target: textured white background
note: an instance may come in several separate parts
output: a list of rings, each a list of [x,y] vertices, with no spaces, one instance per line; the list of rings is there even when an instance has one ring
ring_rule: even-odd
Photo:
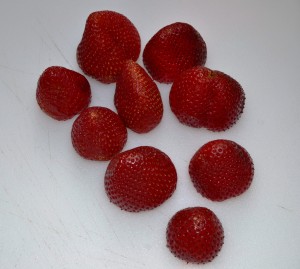
[[[300,126],[300,88],[299,84],[300,62],[300,1],[178,1],[118,1],[64,0],[56,1],[34,0],[2,0],[0,12],[0,258],[0,269],[24,268],[39,269],[57,268],[62,269],[102,268],[131,269],[205,268],[224,269],[291,269],[300,268],[300,195],[299,144]],[[129,139],[125,149],[140,145],[152,145],[166,152],[175,163],[178,174],[178,187],[173,196],[160,207],[152,211],[136,214],[124,212],[109,202],[103,189],[103,176],[108,162],[96,162],[84,160],[76,154],[71,145],[70,130],[74,119],[64,122],[56,122],[42,113],[36,103],[35,94],[37,79],[44,69],[52,65],[60,65],[79,71],[75,56],[75,52],[83,31],[86,18],[92,11],[110,9],[123,13],[132,21],[140,32],[143,48],[151,36],[160,28],[170,23],[181,21],[190,23],[200,32],[207,43],[208,51],[207,67],[223,71],[238,80],[246,92],[246,105],[244,113],[238,123],[227,132],[213,133],[203,129],[194,129],[181,125],[170,111],[168,101],[169,85],[158,84],[163,98],[165,111],[161,124],[149,134],[139,135],[129,132]],[[252,156],[255,164],[255,177],[251,188],[243,196],[220,203],[212,202],[197,194],[190,181],[187,168],[191,157],[199,147],[211,139],[224,138],[234,140],[246,148]],[[226,238],[224,246],[218,257],[211,264],[201,265],[187,264],[173,257],[165,245],[165,230],[168,220],[176,211],[185,207],[198,205],[210,208],[218,215],[223,224]],[[108,106],[113,109],[114,85],[104,85],[89,78],[93,94],[92,105]]]

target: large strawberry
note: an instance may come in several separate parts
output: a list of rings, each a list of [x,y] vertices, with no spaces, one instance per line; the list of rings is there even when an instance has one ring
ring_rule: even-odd
[[[91,91],[89,82],[83,75],[79,73],[61,66],[51,66],[44,71],[39,78],[36,93],[36,99],[41,109],[49,116],[57,120],[66,120],[71,118],[80,112],[89,105],[91,98]]]
[[[235,142],[228,140],[221,140],[214,140],[209,142],[204,145],[195,153],[190,162],[189,171],[192,181],[197,191],[205,197],[215,201],[222,201],[239,195],[245,192],[249,188],[254,176],[254,167],[252,159],[248,152],[241,146]]]
[[[117,114],[108,108],[102,107],[89,107],[81,112],[73,124],[71,133],[72,143],[76,151],[83,157],[87,159],[103,161],[111,159],[116,154],[122,150],[127,140],[127,130],[123,123]]]
[[[123,210],[134,212],[149,210],[159,206],[171,196],[176,188],[177,180],[177,174],[174,166],[170,158],[163,152],[153,147],[147,146],[143,146],[122,152],[114,156],[108,165],[105,176],[105,189],[110,201],[117,205]]]
[[[145,133],[150,131],[160,123],[163,113],[163,106],[160,93],[155,83],[140,65],[129,59],[125,64],[117,80],[114,101],[117,111],[119,115],[127,127],[138,133]]]
[[[126,60],[131,59],[136,61],[140,53],[141,45],[139,33],[130,20],[122,14],[113,11],[109,11],[98,11],[90,14],[87,19],[83,35],[77,49],[77,61],[82,70],[88,75],[104,83],[111,83],[116,81],[117,76]]]
[[[166,233],[167,241],[167,246],[175,256],[187,262],[196,263],[206,263],[212,261],[218,254],[222,247],[224,240],[224,233],[222,225],[217,216],[209,209],[202,207],[190,207],[179,211],[172,217],[168,224]]]
[[[180,75],[175,81],[171,88],[169,98],[171,109],[181,123],[190,126],[199,128],[203,127],[213,131],[223,131],[229,128],[236,123],[243,111],[245,100],[245,95],[241,86],[236,80],[220,71],[214,71],[204,67],[193,67]]]
[[[181,72],[194,66],[206,64],[207,50],[205,42],[197,30],[189,24],[181,22],[177,22],[166,26],[159,30],[149,41],[146,45],[143,54],[143,61],[146,68],[153,78],[158,81],[164,83],[171,83]]]

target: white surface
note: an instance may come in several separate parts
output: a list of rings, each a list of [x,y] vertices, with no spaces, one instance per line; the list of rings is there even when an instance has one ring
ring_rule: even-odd
[[[170,268],[259,269],[291,269],[300,268],[300,205],[300,173],[299,169],[300,101],[299,75],[300,71],[300,1],[174,1],[112,1],[70,0],[52,1],[30,0],[25,1],[2,0],[0,12],[0,91],[0,269],[20,268],[43,269],[145,268],[166,269]],[[50,65],[60,65],[79,71],[75,56],[76,47],[81,37],[87,16],[94,10],[111,9],[122,13],[133,21],[140,33],[143,46],[156,31],[167,24],[177,21],[188,22],[198,29],[207,43],[208,49],[207,67],[220,70],[236,78],[242,85],[246,93],[246,108],[239,122],[227,132],[214,133],[201,129],[194,129],[181,125],[170,112],[168,101],[169,85],[158,85],[161,90],[165,107],[163,121],[153,132],[140,136],[129,131],[129,139],[125,149],[140,145],[150,145],[158,147],[169,155],[176,165],[179,178],[177,190],[169,200],[157,209],[139,214],[125,213],[109,202],[103,189],[103,176],[108,163],[87,161],[79,157],[71,147],[70,132],[73,119],[66,122],[58,122],[48,117],[39,110],[35,98],[36,82],[42,71]],[[255,177],[250,190],[238,198],[219,203],[211,202],[197,194],[190,181],[187,169],[189,161],[196,150],[207,141],[219,138],[226,138],[236,141],[246,148],[253,157],[255,165]],[[218,257],[211,263],[204,265],[187,264],[175,258],[165,246],[165,228],[170,217],[179,209],[197,205],[209,207],[218,215],[223,224],[226,238],[224,246]],[[89,78],[92,87],[93,97],[92,105],[113,106],[114,85],[104,85]]]

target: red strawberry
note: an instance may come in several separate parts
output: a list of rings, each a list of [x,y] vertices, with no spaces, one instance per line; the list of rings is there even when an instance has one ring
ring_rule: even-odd
[[[188,262],[195,263],[206,263],[212,261],[218,254],[222,247],[224,240],[224,234],[222,224],[216,215],[209,209],[202,207],[191,207],[179,211],[172,217],[167,226],[167,246],[174,255],[179,258]]]
[[[160,123],[163,113],[163,106],[160,93],[155,83],[140,65],[129,59],[125,64],[121,73],[117,80],[114,101],[117,111],[119,115],[127,127],[138,133],[144,133],[148,132],[154,128]]]
[[[117,76],[126,60],[131,59],[136,61],[140,53],[141,45],[139,33],[135,27],[129,19],[123,15],[113,11],[98,11],[90,14],[87,19],[82,39],[77,49],[77,61],[82,70],[88,75],[104,83],[111,83],[116,81]]]
[[[245,95],[243,90],[239,83],[229,76],[219,71],[214,71],[204,67],[194,67],[184,72],[174,83],[171,88],[169,98],[171,109],[181,123],[189,126],[198,128],[203,127],[213,131],[223,131],[229,128],[236,123],[243,111],[245,100]]]
[[[66,120],[71,118],[80,112],[89,105],[91,98],[91,92],[90,85],[87,79],[81,74],[63,67],[57,66],[51,66],[42,73],[38,81],[36,95],[37,102],[42,110],[51,117],[57,120]]]
[[[239,195],[245,192],[249,188],[254,176],[254,167],[253,162],[248,152],[243,147],[232,141],[226,140],[214,140],[202,146],[191,159],[189,167],[189,172],[193,183],[197,191],[205,197],[214,201],[222,201]]]
[[[149,210],[159,206],[172,195],[175,190],[177,182],[177,174],[174,165],[168,156],[158,149],[148,146],[143,146],[122,152],[114,156],[108,165],[105,176],[105,189],[110,201],[117,205],[123,210],[134,212]]]
[[[164,83],[171,83],[183,71],[197,65],[204,65],[206,61],[207,53],[206,45],[203,39],[197,30],[189,24],[180,22],[177,22],[166,26],[158,31],[150,40],[146,45],[143,54],[143,61],[146,68],[153,78],[158,81]]]
[[[111,159],[116,154],[122,150],[127,140],[127,129],[116,113],[105,107],[89,107],[83,111],[73,123],[71,135],[73,145],[78,154],[87,159],[103,161]]]

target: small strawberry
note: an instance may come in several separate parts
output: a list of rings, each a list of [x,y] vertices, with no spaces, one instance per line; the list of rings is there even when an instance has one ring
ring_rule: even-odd
[[[188,207],[190,208],[183,209],[177,212],[168,223],[166,235],[167,239],[167,246],[175,256],[187,262],[196,263],[206,263],[212,261],[217,256],[221,249],[224,242],[224,233],[222,225],[217,216],[209,209],[202,207]]]
[[[239,83],[229,76],[219,71],[214,71],[204,67],[195,67],[186,71],[177,79],[175,81],[171,88],[169,98],[171,109],[181,123],[189,126],[198,128],[203,127],[213,131],[223,131],[229,128],[236,123],[243,111],[245,100],[245,95],[243,90]]]
[[[136,61],[140,53],[141,45],[140,37],[138,31],[129,19],[123,15],[113,11],[109,11],[98,11],[90,14],[87,19],[83,35],[77,49],[77,61],[82,70],[88,75],[104,83],[111,83],[116,81],[117,76],[126,60],[131,59]]]
[[[232,141],[228,140],[215,140],[207,143],[200,148],[191,159],[189,167],[189,173],[196,190],[205,197],[214,201],[222,201],[239,195],[245,192],[249,188],[254,176],[254,167],[252,159],[248,152],[243,147]]]
[[[207,55],[207,50],[205,42],[197,30],[189,24],[180,22],[177,22],[166,26],[159,30],[149,41],[146,45],[143,54],[143,61],[146,68],[153,78],[158,81],[164,83],[171,83],[183,71],[192,67],[205,64]]]
[[[155,83],[140,65],[129,59],[125,64],[117,80],[114,101],[118,114],[128,128],[138,133],[145,133],[150,131],[160,123],[163,113],[163,106],[160,93]]]
[[[39,78],[36,93],[36,98],[39,106],[47,115],[57,120],[67,120],[79,113],[90,104],[91,96],[91,91],[89,82],[83,75],[72,70],[58,66],[51,66],[44,71]]]
[[[137,212],[152,209],[159,206],[171,196],[175,190],[177,182],[177,174],[174,166],[171,160],[165,153],[153,147],[147,146],[143,146],[122,152],[114,156],[108,165],[105,176],[105,189],[110,201],[118,206],[123,210],[131,212]]]
[[[74,122],[72,127],[71,136],[73,145],[78,154],[87,159],[103,161],[111,159],[116,154],[122,150],[127,140],[127,130],[123,123],[117,114],[109,109],[104,107],[90,107],[81,112],[81,113]]]

